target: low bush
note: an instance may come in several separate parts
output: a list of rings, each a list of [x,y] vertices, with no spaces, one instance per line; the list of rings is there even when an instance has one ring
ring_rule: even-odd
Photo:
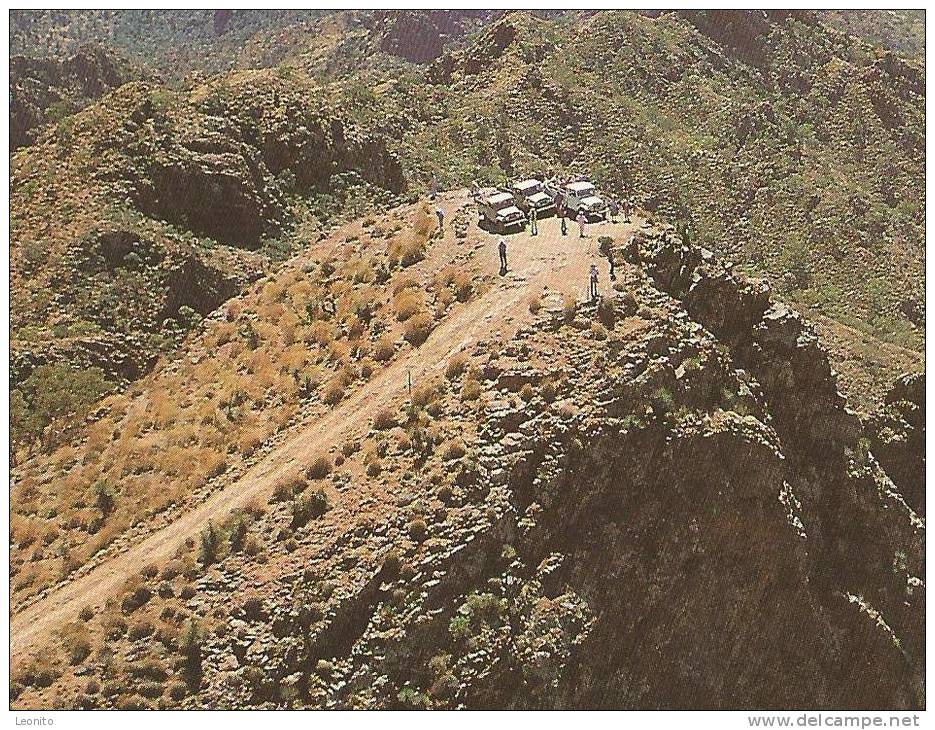
[[[331,463],[328,457],[324,454],[318,454],[306,470],[306,476],[312,480],[321,480],[328,476],[331,470]]]
[[[628,291],[621,296],[621,301],[624,313],[628,316],[633,316],[639,310],[639,305],[635,295],[632,291]]]
[[[467,362],[467,357],[465,353],[459,352],[452,356],[449,360],[446,367],[445,375],[450,380],[454,379],[462,375],[465,370]]]
[[[420,312],[409,319],[406,323],[404,330],[404,339],[412,345],[415,346],[421,345],[430,335],[434,325],[433,319],[428,313]]]
[[[397,424],[395,411],[389,408],[382,408],[373,416],[373,427],[377,430],[386,430],[392,428]]]
[[[465,447],[460,441],[452,440],[445,445],[442,451],[442,455],[445,460],[448,461],[459,459],[465,455],[466,451]]]
[[[598,304],[597,311],[598,318],[606,327],[612,327],[614,323],[616,315],[615,308],[612,298],[602,298]]]
[[[280,478],[274,485],[273,493],[271,498],[273,502],[282,502],[291,500],[296,494],[304,489],[305,485],[305,480],[301,474],[293,473]]]
[[[153,623],[148,619],[142,619],[131,626],[128,633],[128,638],[132,641],[137,641],[150,636],[153,634],[155,629]]]
[[[208,566],[216,562],[219,556],[220,538],[217,530],[210,520],[199,536],[199,542],[198,561],[204,566]]]
[[[325,386],[322,392],[322,400],[327,404],[333,406],[337,404],[344,397],[345,385],[342,378],[338,377],[333,377]]]
[[[428,537],[428,529],[425,521],[421,518],[417,518],[408,523],[407,530],[410,537],[417,542],[422,542]]]
[[[394,301],[394,308],[396,312],[396,317],[398,321],[405,322],[423,309],[423,299],[421,294],[415,291],[407,290],[399,294]]]
[[[461,398],[465,401],[475,401],[480,397],[482,390],[480,383],[476,380],[470,379],[471,380],[466,380],[461,390]]]
[[[128,671],[131,676],[138,679],[146,679],[155,682],[163,682],[168,676],[168,672],[162,661],[154,657],[150,657],[141,661],[128,664]]]
[[[63,631],[63,644],[70,664],[75,665],[81,664],[91,654],[91,649],[90,638],[86,627],[82,624],[69,624]]]
[[[293,502],[292,515],[292,520],[291,524],[293,528],[305,526],[311,520],[319,517],[327,512],[330,507],[329,501],[325,492],[321,489],[317,489],[307,496],[298,499]]]
[[[563,298],[563,317],[566,322],[570,322],[574,319],[577,309],[577,304],[575,298],[567,293]]]
[[[379,362],[385,362],[391,359],[395,353],[395,342],[390,336],[384,335],[375,343],[373,350],[373,358]]]

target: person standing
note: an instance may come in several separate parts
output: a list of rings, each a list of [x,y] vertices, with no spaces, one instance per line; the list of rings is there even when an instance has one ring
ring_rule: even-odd
[[[599,273],[596,264],[592,263],[590,269],[590,296],[592,300],[598,298],[598,283]]]
[[[631,207],[630,203],[628,199],[623,199],[623,207],[624,223],[630,223],[630,211]]]
[[[438,221],[439,230],[443,230],[444,224],[444,212],[441,207],[436,207],[435,211]]]
[[[500,265],[500,275],[504,275],[507,271],[507,245],[504,238],[500,238],[498,247],[499,251]]]
[[[616,199],[612,198],[609,203],[608,208],[611,223],[617,223],[617,217],[619,213],[619,206]]]
[[[579,227],[579,237],[582,238],[586,237],[585,227],[587,220],[586,215],[585,217],[584,209],[580,209],[577,216],[576,221]]]
[[[567,224],[565,211],[563,207],[559,212],[560,219],[561,235],[566,237],[567,233]]]
[[[431,182],[431,199],[432,201],[436,200],[438,193],[438,189],[439,189],[437,177],[433,175]]]
[[[531,229],[531,235],[534,236],[538,235],[537,220],[537,209],[535,205],[531,205],[529,211],[529,217]]]

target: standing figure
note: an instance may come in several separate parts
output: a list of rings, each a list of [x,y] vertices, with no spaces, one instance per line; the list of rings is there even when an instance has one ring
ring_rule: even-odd
[[[585,226],[587,219],[584,212],[584,209],[580,209],[576,221],[579,227],[579,237],[583,238],[586,237]]]
[[[535,205],[531,205],[529,211],[529,217],[531,229],[531,235],[535,237],[538,233],[537,222],[537,209]]]
[[[612,198],[609,203],[608,208],[611,223],[617,223],[617,217],[619,213],[619,206],[616,199]]]
[[[590,269],[590,296],[592,300],[598,298],[598,283],[599,273],[596,264],[592,263]]]
[[[444,222],[444,211],[440,207],[436,207],[435,211],[438,221],[439,230],[443,230]]]
[[[500,276],[504,275],[507,271],[507,245],[504,238],[500,238],[498,247],[499,251],[500,265]]]

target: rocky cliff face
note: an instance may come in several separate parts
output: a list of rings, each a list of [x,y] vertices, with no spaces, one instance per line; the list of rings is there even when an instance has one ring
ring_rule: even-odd
[[[439,506],[421,505],[430,540],[371,563],[349,593],[322,600],[316,570],[285,579],[300,604],[314,600],[320,619],[281,609],[275,598],[265,604],[272,634],[246,612],[230,622],[243,636],[238,663],[254,681],[241,688],[246,704],[343,707],[612,708],[919,707],[923,701],[923,526],[869,453],[859,453],[860,426],[837,394],[826,356],[806,323],[770,297],[765,285],[735,277],[704,252],[652,236],[633,251],[650,276],[635,298],[644,305],[639,317],[625,295],[610,306],[583,308],[573,320],[553,312],[483,367],[492,396],[471,453],[447,482]],[[405,509],[374,535],[358,534],[359,551],[381,556],[389,545],[406,545],[411,517]],[[233,672],[206,675],[203,699],[223,703]],[[528,383],[536,395],[527,401],[515,397]],[[595,337],[590,321],[600,318],[607,329]],[[224,639],[211,650],[225,654]],[[543,370],[528,362],[552,362]]]
[[[188,102],[168,107],[159,103],[164,91],[140,85],[124,88],[111,102],[118,120],[109,130],[98,134],[94,144],[109,161],[96,174],[124,188],[144,214],[171,222],[196,233],[237,247],[256,248],[263,236],[275,236],[283,232],[287,195],[329,192],[335,176],[353,171],[365,183],[398,194],[404,186],[399,162],[388,152],[379,137],[360,130],[326,108],[323,90],[261,72],[249,72],[197,88]]]

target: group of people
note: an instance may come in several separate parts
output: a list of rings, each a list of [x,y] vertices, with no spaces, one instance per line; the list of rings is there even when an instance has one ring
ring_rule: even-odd
[[[597,299],[599,295],[598,289],[599,279],[599,272],[596,264],[592,262],[589,271],[589,295],[592,300]],[[507,251],[508,251],[506,239],[501,237],[498,243],[498,248],[500,264],[499,274],[502,276],[506,274],[508,270]],[[615,269],[615,263],[611,252],[607,252],[607,256],[609,263],[610,270],[609,275],[611,281],[616,280]]]

